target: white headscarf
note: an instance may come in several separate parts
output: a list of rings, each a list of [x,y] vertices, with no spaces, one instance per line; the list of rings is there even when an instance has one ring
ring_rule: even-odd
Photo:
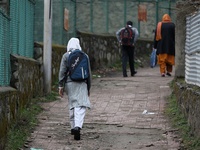
[[[73,50],[77,49],[82,50],[80,46],[80,43],[78,38],[72,38],[68,41],[67,48],[67,53],[69,50]]]

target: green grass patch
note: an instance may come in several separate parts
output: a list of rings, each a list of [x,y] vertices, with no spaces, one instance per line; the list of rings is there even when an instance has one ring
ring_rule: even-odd
[[[111,68],[117,71],[121,71],[122,69],[122,64],[121,60],[118,60],[117,62],[109,66],[109,68]]]
[[[57,100],[58,93],[52,92],[52,93],[44,97],[39,97],[31,100],[31,103],[25,108],[19,111],[19,113],[16,120],[11,126],[8,132],[6,146],[5,150],[19,150],[25,144],[27,139],[30,135],[36,125],[38,124],[37,115],[43,111],[43,110],[40,105],[41,102],[49,102]]]
[[[195,136],[191,134],[191,130],[185,117],[184,116],[184,115],[179,108],[175,95],[172,93],[170,97],[168,97],[168,104],[166,109],[165,110],[165,114],[168,116],[172,126],[173,127],[177,129],[177,134],[181,137],[182,141],[181,146],[181,150],[200,150],[200,138],[196,137],[193,137]]]
[[[44,97],[42,97],[38,98],[39,102],[51,102],[57,100],[58,92],[52,91],[51,94],[49,94]],[[57,91],[58,91],[58,90],[57,89]]]
[[[122,63],[119,59],[118,61],[114,63],[104,67],[100,67],[97,69],[92,70],[92,76],[93,80],[95,78],[99,78],[104,77],[108,74],[107,73],[119,71],[122,71]]]

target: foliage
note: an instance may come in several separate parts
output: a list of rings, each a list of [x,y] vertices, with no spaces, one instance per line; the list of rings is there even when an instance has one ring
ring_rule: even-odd
[[[186,119],[184,115],[179,108],[177,102],[176,98],[174,93],[172,93],[168,98],[168,102],[169,102],[165,111],[165,113],[168,117],[173,127],[177,129],[178,132],[177,133],[181,138],[182,139],[181,148],[183,150],[199,150],[200,148],[200,138],[196,137],[193,137],[195,136],[191,134],[191,130]],[[172,81],[170,85],[172,88],[175,81]]]
[[[6,146],[5,150],[17,150],[21,148],[23,146],[21,145],[26,145],[26,140],[29,135],[30,137],[31,131],[33,131],[35,126],[38,124],[37,115],[43,111],[39,103],[44,102],[48,102],[55,101],[57,98],[57,94],[54,92],[52,92],[52,93],[44,97],[39,97],[31,100],[31,103],[25,108],[19,111],[19,115],[18,115],[16,120],[10,128],[8,132]]]

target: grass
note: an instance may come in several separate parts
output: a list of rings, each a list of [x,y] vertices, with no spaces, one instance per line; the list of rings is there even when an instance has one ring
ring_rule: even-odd
[[[58,98],[56,98],[57,94],[54,92],[52,92],[52,93],[44,97],[36,98],[31,100],[31,102],[28,106],[28,107],[21,110],[17,118],[15,123],[11,126],[9,131],[5,150],[18,150],[27,143],[25,142],[30,135],[32,130],[33,132],[34,128],[37,124],[38,123],[37,116],[43,110],[40,105],[41,102],[49,102],[54,101]]]
[[[168,98],[168,102],[169,102],[165,111],[165,114],[168,116],[172,126],[173,127],[177,129],[177,134],[181,137],[182,141],[181,146],[181,150],[200,150],[200,138],[196,137],[193,137],[195,136],[191,134],[191,130],[186,119],[181,111],[178,106],[176,98],[174,94],[173,92]],[[173,86],[172,82],[171,85],[172,86]]]
[[[121,71],[122,69],[121,61],[119,59],[117,62],[109,65],[110,66],[103,67],[99,67],[99,68],[92,71],[92,78],[98,78],[105,77],[108,72],[112,72],[115,71],[113,72],[117,71]]]

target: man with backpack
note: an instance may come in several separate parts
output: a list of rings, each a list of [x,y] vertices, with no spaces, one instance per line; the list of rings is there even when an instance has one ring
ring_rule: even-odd
[[[137,39],[139,35],[138,30],[136,28],[132,27],[133,23],[131,21],[127,21],[126,26],[118,30],[116,33],[117,40],[119,41],[121,47],[122,55],[122,65],[123,77],[128,77],[126,68],[127,66],[127,62],[129,59],[130,72],[132,73],[129,75],[134,76],[137,72],[135,71],[134,62],[134,54],[135,44]]]
[[[69,114],[70,120],[71,130],[71,134],[74,135],[74,139],[76,140],[80,140],[80,131],[82,128],[86,111],[87,108],[90,108],[90,103],[89,99],[91,83],[91,74],[90,63],[88,55],[82,51],[79,43],[79,39],[75,38],[71,38],[68,43],[67,48],[67,52],[63,55],[60,66],[59,77],[59,94],[62,98],[63,96],[64,89],[68,97]]]

